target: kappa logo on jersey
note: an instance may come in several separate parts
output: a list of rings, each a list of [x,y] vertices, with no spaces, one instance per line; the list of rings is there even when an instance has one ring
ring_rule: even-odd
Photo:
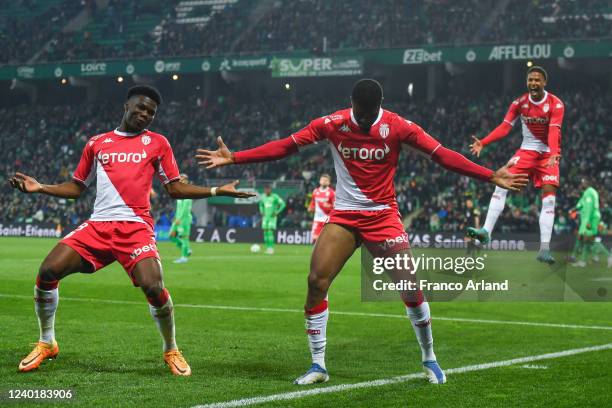
[[[151,139],[150,136],[146,135],[143,135],[141,139],[142,142],[145,146],[151,143]]]
[[[129,153],[119,152],[105,153],[99,152],[97,157],[100,162],[105,165],[111,163],[111,164],[116,162],[121,163],[140,163],[142,160],[148,158],[146,153],[143,149],[142,153]]]
[[[389,125],[386,123],[382,123],[379,128],[379,132],[380,136],[384,139],[388,137],[389,135]]]
[[[386,155],[390,152],[390,148],[385,144],[385,149],[379,148],[375,148],[369,149],[361,147],[353,147],[351,148],[347,147],[343,147],[342,142],[337,146],[337,150],[341,153],[342,157],[346,159],[363,160],[380,160],[384,159]]]
[[[525,109],[529,108],[529,105],[528,104],[524,104],[521,106],[524,110]]]
[[[351,130],[347,124],[343,124],[340,128],[340,131],[345,132],[350,132]]]
[[[111,143],[114,141],[110,138],[105,139],[102,143],[104,144],[107,143]]]
[[[131,259],[135,259],[142,254],[147,252],[156,251],[156,247],[155,243],[150,243],[152,244],[144,245],[143,247],[135,249],[131,254],[130,257]]]

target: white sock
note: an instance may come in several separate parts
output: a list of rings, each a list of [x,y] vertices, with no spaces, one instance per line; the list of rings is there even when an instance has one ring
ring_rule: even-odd
[[[496,187],[490,201],[485,222],[484,227],[491,236],[493,231],[493,230],[498,219],[504,208],[507,194],[507,190],[499,187]]]
[[[174,349],[177,349],[175,338],[175,329],[172,298],[168,297],[167,303],[160,307],[156,307],[149,304],[149,308],[152,316],[158,328],[163,340],[163,348],[164,352]]]
[[[540,250],[550,250],[550,243],[554,224],[555,212],[555,207],[556,199],[555,195],[548,195],[542,199],[542,206],[539,221],[541,241]]]
[[[329,314],[329,310],[326,308],[323,312],[316,314],[306,316],[306,331],[308,336],[308,340],[312,358],[312,362],[317,364],[326,370],[325,361],[326,337],[326,330]]]
[[[431,325],[430,307],[426,301],[415,307],[406,307],[407,314],[411,322],[422,352],[422,361],[435,361],[436,357],[433,350],[433,339]]]
[[[54,323],[56,310],[58,305],[59,295],[58,288],[47,291],[40,289],[35,285],[34,289],[35,311],[38,318],[40,333],[39,341],[51,344],[55,341]]]

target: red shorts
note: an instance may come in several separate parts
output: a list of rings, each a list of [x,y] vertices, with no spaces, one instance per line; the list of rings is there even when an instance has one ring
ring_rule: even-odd
[[[551,155],[549,152],[541,153],[536,151],[530,150],[519,149],[509,161],[514,163],[514,165],[508,169],[512,174],[527,173],[536,188],[541,188],[543,185],[548,184],[558,187],[559,185],[559,165],[557,164],[551,167],[545,167]]]
[[[311,232],[311,237],[313,243],[319,236],[325,223],[325,221],[313,221]]]
[[[338,224],[354,231],[372,255],[377,257],[384,256],[410,248],[409,239],[407,234],[404,229],[400,214],[395,208],[391,208],[379,211],[332,210],[328,223]]]
[[[72,248],[83,258],[92,265],[95,271],[100,269],[117,260],[121,264],[132,280],[134,286],[138,286],[135,281],[132,272],[136,264],[143,259],[151,257],[160,258],[156,245],[154,232],[148,224],[128,221],[93,221],[89,220],[78,227],[60,241]]]

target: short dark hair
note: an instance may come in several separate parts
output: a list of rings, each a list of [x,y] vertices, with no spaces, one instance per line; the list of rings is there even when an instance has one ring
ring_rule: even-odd
[[[539,66],[533,66],[528,69],[527,74],[528,75],[533,72],[537,72],[541,73],[544,77],[544,78],[547,82],[547,73],[545,69],[543,67]]]
[[[351,96],[353,102],[359,105],[367,108],[370,107],[380,106],[383,98],[383,89],[379,82],[373,79],[369,79],[365,78],[358,81],[354,84]]]
[[[132,96],[139,95],[145,96],[155,101],[158,106],[162,104],[162,97],[159,91],[155,87],[147,85],[137,85],[130,88],[127,93],[127,100],[129,100]]]

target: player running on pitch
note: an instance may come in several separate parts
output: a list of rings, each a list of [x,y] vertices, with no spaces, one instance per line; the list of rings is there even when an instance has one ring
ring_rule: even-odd
[[[188,262],[188,258],[192,253],[189,240],[193,218],[191,213],[193,200],[187,198],[176,200],[176,209],[172,225],[170,231],[169,238],[181,251],[181,257],[173,261],[173,263],[184,263]],[[179,182],[188,184],[189,180],[187,174],[181,173]]]
[[[314,248],[311,261],[305,310],[307,332],[313,363],[309,370],[294,382],[301,385],[328,381],[329,377],[325,365],[326,330],[329,313],[327,293],[331,283],[362,241],[374,256],[410,255],[408,237],[403,227],[397,205],[393,181],[402,144],[409,145],[429,156],[437,163],[455,172],[493,183],[501,187],[516,190],[527,184],[527,174],[513,175],[504,167],[495,172],[471,162],[463,156],[444,147],[417,125],[391,112],[381,109],[382,88],[376,80],[364,79],[357,82],[352,91],[352,107],[314,120],[304,128],[290,136],[249,150],[231,153],[220,138],[216,139],[219,146],[217,151],[198,149],[199,163],[210,168],[228,165],[276,160],[297,152],[299,148],[320,141],[328,141],[333,156],[337,180],[335,205]],[[402,297],[422,351],[422,362],[429,381],[433,383],[444,383],[446,378],[434,355],[429,306],[420,292],[409,297]]]
[[[272,192],[271,186],[267,185],[264,188],[264,194],[260,197],[259,206],[259,210],[262,217],[262,228],[264,236],[264,241],[266,248],[266,254],[270,255],[274,254],[274,245],[276,240],[275,233],[277,226],[278,215],[285,209],[286,204],[282,198],[277,194]]]
[[[312,198],[307,211],[314,214],[314,216],[311,233],[312,243],[316,242],[321,232],[324,225],[328,218],[333,206],[335,198],[335,190],[330,186],[331,182],[331,176],[328,174],[321,174],[319,182],[319,187],[315,188],[312,193]]]
[[[38,368],[45,359],[55,358],[59,352],[54,329],[55,315],[59,299],[58,286],[61,279],[76,272],[93,273],[117,260],[122,265],[135,286],[139,286],[148,300],[150,311],[163,339],[163,357],[174,375],[188,376],[192,372],[176,345],[173,304],[168,290],[164,287],[161,264],[155,241],[149,199],[153,176],[157,175],[172,198],[204,198],[216,195],[247,197],[252,195],[235,191],[237,181],[223,186],[210,188],[179,183],[179,171],[170,145],[163,135],[148,130],[161,103],[161,96],[155,88],[147,86],[134,86],[128,91],[120,126],[114,130],[91,137],[85,146],[72,181],[53,185],[41,184],[32,177],[17,172],[9,181],[11,186],[25,193],[41,193],[57,197],[77,199],[95,179],[97,188],[93,214],[89,219],[61,240],[51,251],[40,266],[34,289],[35,311],[39,321],[40,337],[32,352],[19,363],[19,370],[25,372]]]
[[[472,153],[478,157],[485,146],[499,140],[508,135],[519,116],[521,120],[523,139],[521,146],[510,160],[514,164],[509,170],[513,173],[528,173],[536,188],[542,188],[542,206],[539,220],[540,230],[540,249],[537,257],[538,261],[551,264],[555,262],[550,250],[550,244],[554,223],[556,192],[559,185],[559,172],[561,128],[564,114],[564,105],[559,98],[545,90],[548,75],[542,67],[534,66],[527,70],[527,92],[512,102],[502,123],[481,141],[473,135],[474,143],[470,145]],[[484,244],[488,243],[498,218],[504,209],[507,190],[498,186],[492,195],[483,228],[467,228],[467,235],[480,241]]]

